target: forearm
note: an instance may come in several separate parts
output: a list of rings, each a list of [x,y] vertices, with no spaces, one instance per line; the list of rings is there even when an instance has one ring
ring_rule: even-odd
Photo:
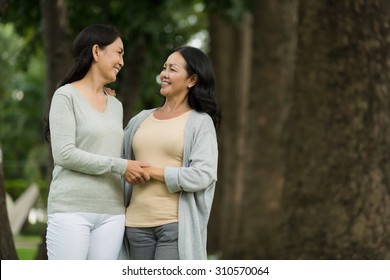
[[[54,95],[52,102],[49,116],[50,122],[50,132],[52,152],[53,158],[56,164],[68,169],[92,175],[98,175],[108,173],[124,174],[127,166],[127,160],[120,158],[120,154],[115,151],[115,148],[102,152],[99,148],[86,150],[86,147],[90,148],[89,145],[79,146],[76,145],[76,131],[78,130],[76,116],[70,95],[59,94]],[[115,145],[109,147],[118,147],[119,153],[121,145],[118,140]],[[83,140],[92,138],[90,135],[86,134]],[[111,138],[106,143],[112,143]],[[104,141],[99,138],[96,140]]]
[[[144,170],[150,175],[151,179],[153,179],[163,183],[165,183],[164,172],[164,168],[154,167],[145,167]]]

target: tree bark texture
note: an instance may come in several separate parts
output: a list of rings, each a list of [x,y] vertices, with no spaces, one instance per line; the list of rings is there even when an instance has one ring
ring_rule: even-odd
[[[141,40],[137,40],[130,42],[129,46],[125,46],[126,54],[126,60],[125,65],[128,66],[123,68],[123,73],[124,77],[121,83],[121,91],[120,93],[124,111],[123,122],[124,126],[126,126],[131,118],[136,114],[137,102],[141,93],[140,92],[140,88],[142,84],[142,71],[139,71],[139,65],[144,65],[145,61],[146,49],[144,42]]]
[[[57,88],[57,84],[63,79],[70,69],[72,65],[72,51],[71,44],[69,40],[69,26],[67,18],[67,9],[65,0],[41,0],[40,5],[43,21],[43,40],[45,53],[46,67],[45,91],[46,101],[44,114],[47,118],[53,94]],[[37,259],[47,259],[45,239],[45,232],[42,235],[43,240],[39,248]],[[51,152],[49,150],[48,163],[48,181],[51,182],[51,172],[53,168],[53,162]],[[48,149],[50,150],[49,144]]]
[[[57,84],[63,79],[70,69],[73,63],[72,54],[72,47],[69,36],[69,26],[67,16],[66,0],[41,0],[40,2],[43,22],[43,40],[45,53],[46,69],[46,82],[45,89],[47,100],[45,110],[46,114],[48,112],[53,94],[57,88]]]
[[[247,122],[247,103],[250,74],[250,63],[251,31],[250,18],[246,17],[238,27],[218,13],[212,13],[210,18],[211,58],[214,64],[217,85],[216,89],[218,101],[222,108],[223,119],[219,134],[219,172],[213,209],[209,225],[209,230],[212,234],[209,238],[209,247],[218,248],[218,253],[222,254],[224,258],[233,255],[240,250],[242,243],[240,238],[241,232],[242,205],[243,181],[245,162],[245,133]]]
[[[283,199],[284,224],[282,241],[284,246],[283,259],[390,259],[390,253],[390,91],[390,3],[384,0],[366,1],[333,1],[301,1],[299,12],[299,33],[295,85],[289,122],[286,130],[288,137],[288,146],[286,174]]]
[[[251,152],[246,152],[244,174],[242,178],[245,187],[241,197],[243,206],[241,219],[242,223],[241,248],[243,252],[242,257],[246,259],[277,259],[279,255],[277,235],[280,224],[280,200],[284,182],[285,152],[285,142],[283,138],[283,129],[288,115],[294,70],[295,56],[297,37],[297,0],[278,0],[274,1],[252,1],[250,6],[253,16],[252,72],[248,107],[249,117],[247,121],[248,127],[244,138],[246,142],[244,146]]]
[[[8,6],[11,4],[12,0],[0,0],[0,17],[1,17],[5,14],[5,10],[6,11]]]
[[[15,246],[7,211],[6,202],[4,179],[3,166],[3,161],[1,145],[0,146],[0,225],[1,223],[0,232],[0,260],[17,260],[18,258]]]
[[[275,237],[279,227],[279,206],[284,174],[283,127],[288,114],[288,105],[294,68],[294,59],[296,43],[296,31],[297,19],[296,15],[297,1],[253,1],[247,14],[243,16],[240,28],[221,18],[211,17],[211,48],[218,80],[218,96],[223,109],[223,122],[220,135],[220,171],[217,189],[217,216],[212,216],[210,229],[216,222],[219,228],[221,258],[226,259],[264,259],[277,258],[278,252],[277,247],[278,241]]]
[[[69,39],[69,26],[67,16],[66,0],[41,0],[40,5],[43,23],[43,41],[45,53],[46,72],[45,87],[45,93],[46,99],[44,111],[44,115],[47,119],[52,97],[56,89],[58,84],[66,75],[70,69],[73,63],[72,56],[72,50],[71,43]],[[51,181],[51,172],[53,168],[53,163],[51,151],[48,152],[48,180]]]

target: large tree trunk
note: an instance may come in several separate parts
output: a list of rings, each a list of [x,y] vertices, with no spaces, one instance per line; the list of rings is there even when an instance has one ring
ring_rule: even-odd
[[[46,98],[45,111],[45,116],[48,116],[51,100],[58,83],[63,79],[71,67],[72,63],[71,52],[72,54],[71,44],[69,40],[69,30],[67,17],[66,4],[66,0],[41,0],[40,4],[43,21],[43,39],[45,54],[46,65],[45,94]],[[36,259],[47,259],[45,241],[45,233],[42,234],[42,242]],[[48,163],[48,176],[47,180],[51,181],[51,171],[53,168],[53,164],[51,152],[49,152]]]
[[[283,128],[288,112],[289,95],[294,69],[294,57],[296,45],[296,21],[297,1],[253,1],[250,8],[253,18],[247,14],[243,16],[240,29],[214,16],[211,19],[212,57],[215,62],[218,81],[218,96],[223,108],[224,117],[220,135],[221,143],[220,172],[217,190],[217,211],[210,221],[210,228],[219,228],[219,247],[224,259],[264,259],[277,258],[278,253],[276,236],[279,224],[279,206],[284,174]]]
[[[4,15],[7,8],[10,4],[11,4],[12,0],[0,0],[0,17],[2,17]]]
[[[292,101],[291,116],[287,129],[289,140],[287,159],[287,170],[284,190],[283,211],[285,213],[284,242],[285,249],[282,257],[288,259],[390,259],[390,253],[390,102],[390,66],[389,61],[390,37],[390,7],[387,1],[334,1],[302,1],[300,5],[299,38],[295,89]]]
[[[139,41],[132,42],[127,46],[125,46],[126,52],[126,58],[125,65],[128,65],[123,69],[124,73],[124,77],[121,83],[121,90],[120,94],[124,110],[123,123],[125,127],[131,118],[135,115],[137,102],[139,98],[140,94],[140,90],[142,75],[142,71],[139,71],[139,67],[134,66],[144,65],[146,52],[145,45],[142,40],[137,40]]]
[[[245,189],[242,195],[244,200],[242,215],[242,243],[243,258],[250,259],[275,259],[279,256],[277,235],[280,223],[280,203],[282,188],[284,181],[285,153],[283,137],[283,130],[288,114],[290,98],[294,69],[297,34],[297,0],[278,0],[274,1],[252,1],[251,8],[253,15],[253,50],[251,87],[249,101],[249,111],[248,128],[246,136],[246,146],[250,152],[246,153],[246,164],[244,180],[245,184]]]
[[[43,42],[45,51],[46,69],[46,77],[45,92],[46,100],[45,113],[47,114],[49,111],[51,99],[54,93],[57,88],[57,84],[63,79],[72,66],[72,46],[69,37],[69,27],[66,8],[66,0],[41,0],[41,7],[43,22]]]
[[[0,142],[0,225],[1,223],[0,232],[0,260],[14,260],[18,259],[18,258],[14,242],[10,224],[8,217],[8,214],[6,204],[6,195],[4,182],[3,163],[3,156]],[[8,6],[12,1],[10,0],[0,0],[0,17],[5,14],[5,12]]]
[[[47,118],[48,116],[51,100],[59,82],[63,79],[70,69],[73,63],[71,43],[69,37],[69,26],[67,16],[67,8],[65,0],[41,0],[40,5],[43,23],[43,41],[45,53],[46,70],[45,89],[45,101],[44,114]],[[51,181],[51,172],[53,168],[53,164],[51,152],[48,152],[48,181]]]
[[[242,202],[243,185],[245,153],[245,133],[247,122],[247,100],[250,76],[250,63],[251,33],[250,20],[247,15],[238,27],[217,13],[212,13],[210,17],[211,57],[214,65],[217,82],[217,98],[222,108],[223,122],[219,132],[219,148],[220,152],[218,181],[213,209],[209,225],[209,251],[216,253],[222,253],[223,258],[231,256],[238,251],[242,243],[240,239],[240,225]]]
[[[1,223],[0,232],[0,260],[17,260],[18,258],[14,242],[10,224],[8,217],[8,214],[6,204],[5,188],[4,184],[3,163],[3,159],[1,145],[0,146],[0,225]]]
[[[57,87],[57,85],[65,76],[73,64],[71,44],[69,36],[69,26],[67,16],[66,0],[41,0],[41,8],[43,23],[43,40],[45,53],[46,69],[46,75],[45,94],[46,98],[45,111],[47,113],[49,109],[52,96]]]

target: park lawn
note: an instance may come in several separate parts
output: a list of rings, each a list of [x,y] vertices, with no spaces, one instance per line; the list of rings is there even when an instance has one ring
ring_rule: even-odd
[[[37,252],[37,248],[18,248],[17,251],[17,253],[19,260],[34,260],[36,256]]]
[[[38,247],[41,242],[41,237],[39,236],[28,236],[18,235],[20,236],[15,236],[14,239],[15,244],[17,253],[19,260],[34,260],[36,256],[38,249]]]

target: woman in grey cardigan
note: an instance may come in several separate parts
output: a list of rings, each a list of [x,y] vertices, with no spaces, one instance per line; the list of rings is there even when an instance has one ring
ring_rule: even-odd
[[[146,162],[151,165],[145,169],[151,177],[150,181],[139,183],[134,179],[131,185],[127,185],[127,199],[129,203],[126,212],[126,233],[130,246],[130,259],[207,259],[206,245],[207,235],[207,226],[212,204],[217,176],[218,149],[216,131],[220,124],[221,114],[214,97],[215,79],[211,63],[206,55],[196,48],[186,46],[174,50],[166,61],[160,74],[161,84],[160,92],[164,99],[163,107],[143,111],[131,119],[125,130],[124,151],[125,158]]]

